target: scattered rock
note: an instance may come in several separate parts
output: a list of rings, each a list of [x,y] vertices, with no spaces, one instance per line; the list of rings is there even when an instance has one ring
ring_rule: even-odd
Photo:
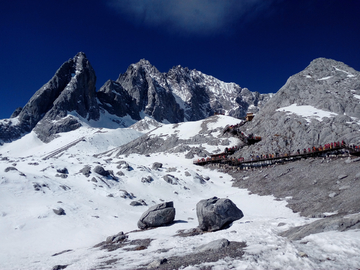
[[[132,206],[147,206],[146,202],[145,201],[140,199],[141,200],[135,201],[133,201],[129,204]]]
[[[176,177],[172,175],[168,174],[167,173],[164,177],[163,175],[163,179],[168,183],[173,185],[177,185],[179,181],[180,180]]]
[[[89,177],[91,173],[91,167],[87,165],[82,169],[80,170],[80,174],[81,173],[87,177]]]
[[[185,171],[185,176],[189,177],[190,176],[192,175],[187,171]]]
[[[67,168],[63,168],[61,169],[57,169],[57,172],[63,174],[69,174],[68,169]]]
[[[154,179],[150,176],[146,176],[148,177],[143,177],[141,180],[142,183],[150,183],[154,181]]]
[[[231,243],[226,239],[218,239],[220,240],[215,240],[207,244],[200,246],[198,249],[199,252],[213,251],[217,251],[228,246]]]
[[[34,163],[31,162],[29,163],[28,164],[28,165],[32,165],[36,166],[40,164],[37,162],[32,162]]]
[[[120,176],[124,176],[125,175],[122,171],[118,171],[116,174]]]
[[[129,193],[125,190],[120,190],[120,192],[121,192],[119,196],[122,198],[127,199],[133,199],[137,197],[132,193]]]
[[[107,237],[105,243],[109,244],[110,243],[117,243],[125,241],[128,237],[128,235],[125,235],[122,231],[118,233],[118,234]]]
[[[52,270],[59,270],[67,268],[68,265],[57,265],[53,267]]]
[[[57,209],[53,209],[53,212],[57,215],[66,215],[66,214],[63,208],[59,208]]]
[[[64,179],[68,177],[68,175],[66,174],[56,174],[55,177],[57,177],[64,178]]]
[[[234,221],[243,218],[243,213],[231,200],[223,198],[221,199],[214,197],[213,198],[202,200],[196,204],[196,210],[199,223],[199,228],[204,231],[214,231],[222,229]]]
[[[105,170],[102,166],[98,165],[94,168],[94,172],[98,174],[106,177],[110,176],[110,175],[109,171]]]
[[[66,191],[72,189],[68,186],[64,185],[60,185],[60,189],[61,188]]]
[[[349,175],[339,175],[338,178],[340,180],[345,178]]]
[[[177,168],[173,167],[169,168],[168,167],[167,172],[176,172],[177,170]]]
[[[197,173],[194,177],[194,182],[200,184],[205,184],[206,182],[204,178],[198,174]]]
[[[152,169],[156,170],[160,170],[158,169],[162,168],[163,164],[158,162],[154,162],[152,166]]]
[[[159,266],[164,264],[167,263],[167,259],[165,258],[160,258],[162,259],[157,259],[150,263],[147,268],[150,269],[159,267]]]
[[[162,226],[167,225],[173,222],[175,217],[175,208],[173,207],[173,203],[172,201],[170,202],[166,202],[150,207],[147,211],[143,213],[138,222],[137,225],[140,229],[144,229],[152,227],[158,227]]]
[[[19,171],[14,167],[7,167],[4,171],[6,172],[13,171]]]

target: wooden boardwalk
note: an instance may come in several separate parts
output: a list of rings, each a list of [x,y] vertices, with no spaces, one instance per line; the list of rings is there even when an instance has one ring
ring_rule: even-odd
[[[303,158],[316,157],[320,157],[328,155],[334,155],[345,154],[345,153],[356,156],[360,156],[360,148],[353,148],[346,145],[341,145],[343,146],[334,147],[330,149],[319,150],[303,153],[288,155],[290,154],[280,155],[272,155],[267,158],[253,158],[246,160],[242,158],[237,159],[233,157],[229,157],[227,153],[223,153],[215,155],[211,157],[199,159],[192,162],[196,165],[204,166],[210,164],[224,164],[231,166],[235,166],[244,168],[251,167],[260,167],[267,166],[275,164],[298,160]]]

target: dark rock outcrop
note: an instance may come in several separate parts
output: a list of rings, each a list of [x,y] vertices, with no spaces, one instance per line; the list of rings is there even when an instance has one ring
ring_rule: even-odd
[[[234,221],[242,218],[243,214],[241,210],[237,208],[237,207],[231,200],[227,199],[222,199],[215,197],[203,200],[197,203],[196,208],[197,215],[199,223],[199,228],[204,231],[214,231],[222,229]]]
[[[151,207],[145,212],[142,215],[139,220],[137,224],[138,228],[143,229],[149,228],[152,227],[158,227],[162,226],[167,225],[173,222],[175,217],[175,209],[173,206],[173,202],[166,202]]]
[[[57,209],[53,209],[53,212],[57,215],[66,215],[65,210],[63,208],[59,208]]]

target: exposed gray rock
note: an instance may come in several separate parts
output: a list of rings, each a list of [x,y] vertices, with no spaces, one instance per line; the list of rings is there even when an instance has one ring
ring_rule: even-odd
[[[94,170],[93,171],[98,174],[106,177],[110,176],[110,172],[104,169],[102,166],[98,165],[94,168]]]
[[[98,104],[96,100],[96,91],[95,87],[96,79],[95,73],[84,53],[80,52],[73,58],[64,63],[57,71],[51,80],[35,93],[23,108],[12,115],[18,119],[15,123],[10,119],[0,124],[0,141],[6,142],[10,142],[19,138],[34,129],[40,139],[46,142],[50,141],[54,137],[56,133],[73,130],[81,126],[74,117],[66,117],[69,111],[74,112],[86,119],[98,120],[100,115]]]
[[[162,168],[163,164],[158,162],[154,162],[152,166],[152,169],[156,170],[160,170],[158,169]]]
[[[175,217],[175,209],[173,206],[173,202],[166,202],[151,207],[145,212],[143,214],[140,218],[137,224],[137,226],[141,229],[145,229],[151,227],[158,227],[162,226],[167,225],[173,222]]]
[[[199,247],[198,246],[198,251],[200,252],[213,251],[217,251],[228,246],[231,243],[226,239],[217,239],[219,240],[215,240],[207,244],[203,245]]]
[[[143,177],[141,180],[142,183],[150,183],[154,181],[154,179],[150,176],[146,176],[148,177]]]
[[[57,169],[57,172],[63,174],[69,174],[68,169],[67,168],[63,168],[61,169]]]
[[[66,174],[56,174],[55,177],[57,177],[64,178],[64,179],[68,177],[68,175]]]
[[[84,174],[86,177],[89,177],[91,173],[91,167],[87,165],[82,169],[81,168],[80,173]]]
[[[51,269],[54,270],[61,270],[67,268],[68,265],[56,265]]]
[[[132,206],[147,206],[146,202],[145,201],[140,199],[141,200],[135,201],[133,201],[129,204]]]
[[[324,218],[325,219],[318,220],[306,225],[292,228],[280,234],[280,235],[288,238],[291,240],[299,240],[309,235],[329,231],[346,231],[352,229],[360,229],[360,214],[353,214],[344,217],[342,216],[332,216]]]
[[[199,228],[204,231],[214,231],[222,229],[234,221],[242,218],[243,214],[241,210],[237,208],[237,207],[231,200],[223,198],[224,199],[220,199],[216,197],[211,198],[203,200],[197,203],[196,208],[197,215],[199,223]]]
[[[163,175],[163,179],[168,183],[174,185],[178,185],[179,181],[180,180],[176,177],[172,175],[168,174],[167,173],[164,177]]]
[[[65,210],[63,208],[59,208],[57,209],[53,209],[53,212],[57,215],[66,215]]]
[[[130,193],[125,190],[120,190],[121,194],[120,192],[120,197],[126,199],[133,199],[137,197],[132,193]]]
[[[255,145],[243,149],[235,155],[249,158],[251,154],[258,154],[294,152],[298,149],[302,149],[314,146],[318,147],[331,142],[344,140],[348,143],[360,144],[360,103],[356,96],[360,94],[360,73],[341,62],[323,58],[319,58],[312,61],[306,69],[290,77],[282,88],[266,103],[252,121],[245,124],[242,128],[244,132],[261,136],[262,140]],[[299,115],[290,113],[279,109],[294,104],[299,105],[309,105],[332,114],[332,116],[321,118],[318,114],[305,118]]]
[[[204,178],[198,174],[197,173],[194,177],[194,181],[199,184],[205,184],[206,182]]]
[[[121,242],[127,239],[128,237],[128,235],[126,235],[122,232],[119,232],[118,234],[107,237],[105,241],[107,244],[112,243],[116,243]]]
[[[17,168],[13,167],[8,167],[7,168],[6,167],[4,171],[6,172],[13,171],[18,171]]]

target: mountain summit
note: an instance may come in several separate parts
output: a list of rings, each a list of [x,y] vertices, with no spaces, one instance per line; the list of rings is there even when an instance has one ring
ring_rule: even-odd
[[[47,142],[53,139],[57,133],[74,130],[81,126],[83,122],[98,122],[105,117],[117,127],[126,127],[147,116],[163,123],[175,123],[205,119],[217,112],[239,118],[245,116],[248,110],[257,112],[260,106],[268,100],[271,95],[252,92],[233,83],[225,83],[201,72],[178,66],[173,68],[167,73],[161,73],[145,59],[129,66],[126,72],[120,75],[116,81],[109,80],[96,92],[96,77],[95,72],[85,54],[80,52],[73,58],[65,62],[58,70],[50,81],[37,91],[23,108],[19,108],[13,113],[12,118],[0,121],[0,143],[13,141],[33,130],[43,142]]]

